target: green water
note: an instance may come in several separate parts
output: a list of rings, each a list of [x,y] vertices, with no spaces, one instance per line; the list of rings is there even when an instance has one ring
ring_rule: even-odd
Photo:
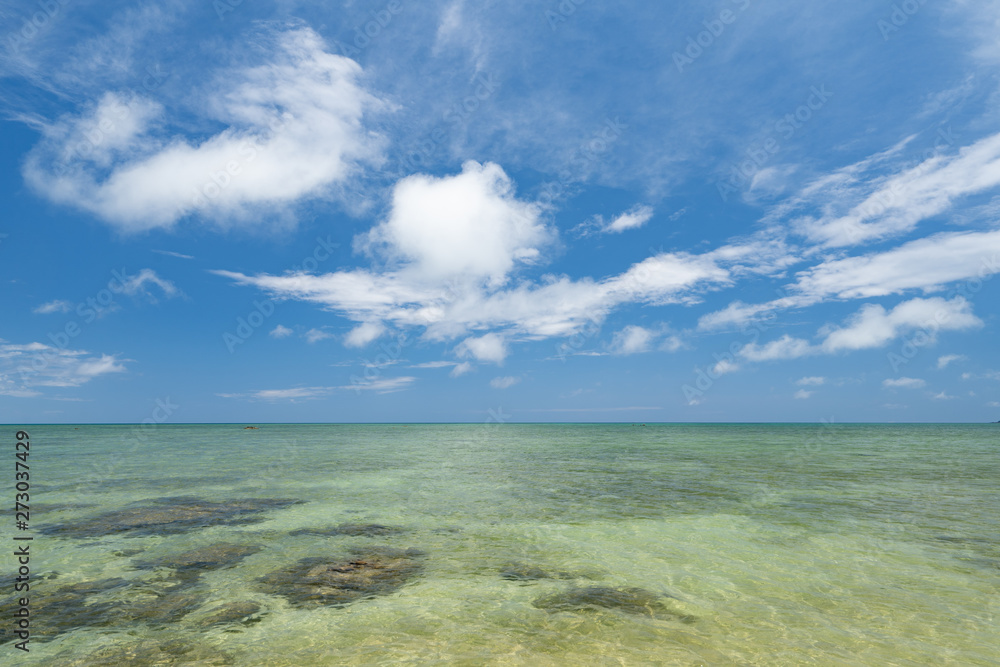
[[[204,572],[193,588],[197,607],[172,624],[107,624],[45,637],[47,610],[36,612],[29,655],[2,645],[2,657],[24,665],[78,665],[133,664],[330,665],[997,665],[1000,661],[997,627],[1000,599],[1000,425],[503,425],[265,425],[253,432],[236,425],[118,426],[35,426],[31,434],[32,527],[73,524],[141,501],[182,495],[215,502],[235,498],[292,498],[306,502],[264,512],[260,523],[201,527],[170,535],[71,537],[33,533],[32,558],[33,594],[80,582],[122,577],[132,586],[95,596],[94,602],[147,594],[171,571],[136,569],[135,564],[226,540],[261,548],[232,567]],[[303,558],[338,554],[372,544],[426,551],[420,573],[396,591],[338,607],[301,608],[262,588],[258,578]],[[601,607],[551,611],[533,605],[540,597],[584,586],[639,587],[661,597],[670,613],[648,615]],[[402,532],[381,537],[288,535],[291,530],[368,522],[400,527]],[[253,622],[206,626],[198,620],[223,603],[251,601],[261,607]],[[510,581],[499,575],[512,562],[533,566],[562,577]],[[0,429],[13,444],[15,428]]]

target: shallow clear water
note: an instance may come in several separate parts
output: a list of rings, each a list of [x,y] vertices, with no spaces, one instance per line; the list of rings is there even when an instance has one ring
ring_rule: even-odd
[[[260,549],[230,566],[200,571],[185,593],[190,609],[171,622],[111,622],[95,613],[94,622],[47,638],[53,606],[34,611],[31,653],[22,655],[7,644],[0,651],[26,665],[163,664],[302,665],[429,664],[455,665],[994,665],[1000,663],[997,624],[1000,604],[1000,425],[503,425],[266,425],[253,432],[234,425],[32,427],[31,434],[32,527],[85,526],[93,517],[155,499],[180,496],[222,502],[236,498],[290,498],[306,502],[262,512],[257,523],[197,526],[172,534],[119,532],[98,536],[33,533],[32,558],[33,594],[41,596],[73,584],[121,577],[128,585],[91,594],[85,604],[125,604],[142,596],[155,601],[171,584],[174,569],[140,565],[223,541]],[[393,591],[341,606],[301,607],[261,585],[260,577],[309,557],[349,558],[348,550],[376,545],[421,549],[420,572]],[[595,606],[552,610],[534,606],[538,598],[594,586],[644,589],[663,601],[662,614]],[[294,530],[346,524],[381,524],[403,529],[387,536],[288,534]],[[206,625],[207,615],[229,602],[253,603],[260,608],[248,621]],[[500,576],[512,563],[545,571],[551,578],[512,580]]]

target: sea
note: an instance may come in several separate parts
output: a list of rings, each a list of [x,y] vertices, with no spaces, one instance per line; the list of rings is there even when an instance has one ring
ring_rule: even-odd
[[[331,424],[55,425],[0,427],[8,451],[6,553],[30,544],[29,591],[15,593],[17,559],[4,558],[0,663],[16,665],[531,665],[999,665],[1000,655],[1000,424],[494,424]],[[22,428],[30,437],[30,522],[18,530],[13,513],[15,433]],[[28,651],[15,648],[22,597],[28,598]]]

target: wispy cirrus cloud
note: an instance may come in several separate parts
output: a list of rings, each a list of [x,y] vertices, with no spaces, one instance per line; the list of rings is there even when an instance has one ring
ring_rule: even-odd
[[[81,386],[103,375],[127,372],[124,364],[129,360],[120,359],[118,355],[103,354],[95,356],[86,351],[56,347],[36,342],[25,344],[13,344],[0,339],[0,394],[18,397],[31,397],[43,395],[42,388],[69,388]]]

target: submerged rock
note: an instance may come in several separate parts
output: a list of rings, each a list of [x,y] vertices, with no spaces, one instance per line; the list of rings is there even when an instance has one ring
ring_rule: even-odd
[[[543,569],[533,565],[521,562],[514,562],[503,566],[500,570],[500,576],[505,579],[510,580],[518,580],[522,581],[548,579],[567,579],[574,578],[571,574],[564,572],[549,572]]]
[[[116,605],[109,601],[93,602],[91,598],[100,594],[126,587],[131,583],[119,577],[81,582],[49,591],[38,591],[34,585],[29,594],[33,641],[44,641],[80,628],[105,626],[114,622],[109,615]],[[20,595],[3,601],[0,605],[0,615],[6,619],[12,619],[17,608]],[[0,644],[14,640],[11,623],[0,624]]]
[[[57,655],[56,659],[64,658],[58,664],[68,667],[118,667],[122,665],[169,665],[182,664],[186,666],[219,666],[236,664],[233,655],[220,651],[215,647],[200,646],[189,641],[171,640],[166,641],[144,640],[125,644],[117,643],[102,648],[87,657],[73,657],[63,654]]]
[[[399,534],[406,531],[400,527],[376,524],[345,523],[329,528],[307,528],[290,531],[289,536],[307,535],[328,536],[378,537]]]
[[[248,545],[243,545],[224,542],[220,542],[178,554],[167,556],[152,560],[138,562],[133,565],[138,569],[153,569],[159,567],[171,568],[177,570],[206,571],[221,569],[234,566],[247,557],[259,552],[263,547]]]
[[[354,549],[350,558],[315,557],[302,559],[290,567],[270,573],[259,580],[267,592],[285,597],[295,606],[339,606],[374,596],[392,594],[420,572],[422,565],[418,559],[424,553],[418,550],[405,550],[389,548]]]
[[[127,532],[127,536],[176,534],[203,527],[221,525],[245,525],[265,521],[263,513],[269,510],[282,508],[304,502],[291,499],[243,499],[219,502],[208,501],[190,497],[176,497],[154,500],[152,505],[131,507],[114,511],[89,519],[40,527],[40,532],[47,535],[76,538],[89,538]]]
[[[258,603],[250,601],[239,601],[225,604],[213,609],[208,616],[200,620],[199,624],[206,627],[217,625],[240,623],[247,625],[259,621],[260,617],[255,615],[260,611],[261,607]]]
[[[574,589],[541,597],[535,600],[533,604],[537,608],[552,612],[561,611],[583,611],[596,608],[612,609],[632,614],[655,616],[664,613],[669,613],[669,609],[661,601],[662,596],[644,589],[635,587],[619,588],[600,586],[593,586]],[[690,617],[680,617],[686,621],[694,620]]]

